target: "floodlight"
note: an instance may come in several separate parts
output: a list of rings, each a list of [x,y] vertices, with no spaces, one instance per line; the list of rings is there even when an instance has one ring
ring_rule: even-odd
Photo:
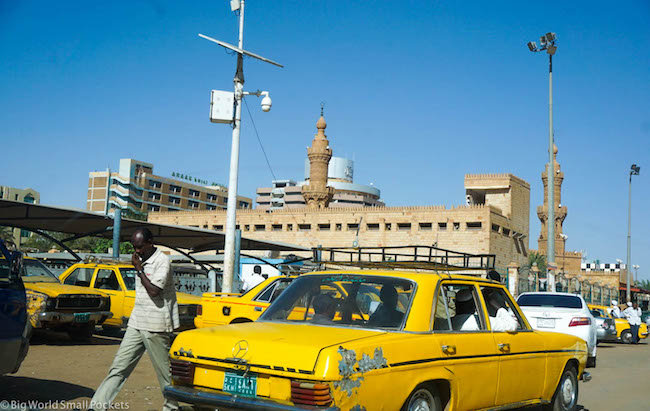
[[[638,166],[635,164],[634,163],[631,167],[631,169],[630,173],[633,175],[639,175],[640,171],[640,166]]]
[[[552,56],[553,55],[554,55],[557,49],[556,45],[550,44],[547,46],[547,53]]]
[[[238,0],[230,0],[231,11],[233,11],[233,12],[240,9],[241,7],[240,1]]]
[[[540,42],[541,46],[545,46],[547,42],[546,38],[545,36],[541,36],[540,38]]]
[[[526,45],[528,45],[529,50],[533,52],[536,51],[537,47],[536,43],[534,42],[530,42]]]
[[[556,39],[556,34],[551,32],[550,32],[545,35],[546,37],[547,42],[554,42]]]

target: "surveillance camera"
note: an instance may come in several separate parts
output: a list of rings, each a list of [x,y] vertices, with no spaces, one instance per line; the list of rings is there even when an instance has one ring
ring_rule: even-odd
[[[263,92],[264,96],[261,102],[261,106],[263,111],[265,112],[269,112],[272,106],[272,101],[270,97],[268,92]]]

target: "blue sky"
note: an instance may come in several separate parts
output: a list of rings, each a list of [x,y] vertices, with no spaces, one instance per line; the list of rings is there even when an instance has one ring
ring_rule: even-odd
[[[335,155],[356,158],[355,182],[378,186],[387,205],[459,204],[464,202],[463,174],[510,172],[531,183],[531,248],[536,248],[540,226],[534,210],[543,200],[540,174],[547,159],[547,55],[529,53],[525,43],[548,31],[557,32],[559,48],[554,63],[554,122],[560,162],[566,175],[562,199],[569,212],[565,225],[568,249],[587,250],[588,257],[610,262],[626,256],[627,174],[631,163],[643,166],[633,185],[633,263],[641,265],[640,275],[649,279],[650,231],[650,52],[650,6],[649,2],[549,1],[540,9],[533,2],[477,1],[309,1],[249,0],[246,4],[245,48],[285,64],[284,70],[250,59],[245,60],[246,90],[269,89],[274,103],[271,113],[262,113],[255,97],[248,103],[277,178],[302,178],[305,149],[313,137],[321,101],[326,103],[327,132]],[[45,204],[85,207],[88,172],[117,166],[120,158],[131,157],[154,163],[156,174],[167,175],[177,171],[227,184],[231,131],[227,126],[211,124],[208,119],[210,89],[231,90],[235,59],[217,46],[198,37],[198,32],[236,44],[238,22],[225,0],[178,2],[152,0],[135,2],[40,1],[0,2],[0,138],[2,155],[0,184],[38,189]],[[254,197],[255,187],[268,186],[272,179],[245,109],[240,164],[240,194]]]

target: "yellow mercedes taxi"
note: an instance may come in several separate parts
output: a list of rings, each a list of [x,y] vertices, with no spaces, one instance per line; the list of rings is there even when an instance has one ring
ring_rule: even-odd
[[[97,290],[110,296],[110,309],[113,314],[111,318],[105,321],[104,325],[110,327],[125,327],[135,302],[135,286],[137,273],[133,265],[110,259],[103,259],[97,261],[74,264],[61,274],[59,278],[64,284]],[[177,298],[181,329],[187,329],[194,328],[194,320],[197,313],[201,298],[190,294],[176,292]]]
[[[164,391],[167,398],[200,407],[257,410],[278,409],[301,410],[464,410],[503,409],[534,404],[551,404],[554,410],[573,410],[577,408],[579,380],[588,381],[591,376],[586,371],[587,344],[575,336],[533,330],[505,287],[496,282],[478,277],[444,273],[345,269],[304,274],[294,280],[257,321],[191,330],[179,334],[170,349],[172,382]],[[381,302],[375,304],[377,289]]]
[[[44,265],[37,259],[25,256],[23,260],[23,273],[22,277],[27,297],[27,310],[32,329],[48,329],[67,332],[73,340],[86,340],[91,337],[96,325],[100,325],[109,320],[112,316],[110,309],[111,302],[108,296],[100,291],[64,284]],[[5,261],[4,257],[0,257],[1,262]]]
[[[614,319],[617,336],[617,340],[627,344],[631,344],[633,340],[633,335],[630,328],[629,323],[626,318],[614,318],[609,311],[612,308],[602,305],[588,304],[589,309],[598,311],[603,317]],[[640,339],[644,339],[648,337],[648,328],[647,324],[642,322],[639,328],[638,334]]]
[[[212,327],[212,326],[256,321],[262,313],[287,287],[296,276],[276,276],[269,278],[242,294],[236,293],[203,293],[200,304],[199,312],[194,321],[197,328]]]

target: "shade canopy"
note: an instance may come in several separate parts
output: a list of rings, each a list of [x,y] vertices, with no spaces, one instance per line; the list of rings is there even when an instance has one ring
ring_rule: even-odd
[[[78,209],[33,204],[7,200],[0,200],[0,225],[15,227],[33,231],[52,231],[65,233],[71,236],[62,241],[88,236],[96,236],[106,238],[113,238],[113,217]],[[225,233],[193,227],[166,225],[137,220],[121,218],[120,241],[124,242],[129,241],[135,230],[141,227],[147,227],[153,234],[155,243],[164,246],[196,252],[212,250],[223,250],[225,242]],[[309,248],[283,243],[241,238],[241,250],[302,251],[310,251]]]

